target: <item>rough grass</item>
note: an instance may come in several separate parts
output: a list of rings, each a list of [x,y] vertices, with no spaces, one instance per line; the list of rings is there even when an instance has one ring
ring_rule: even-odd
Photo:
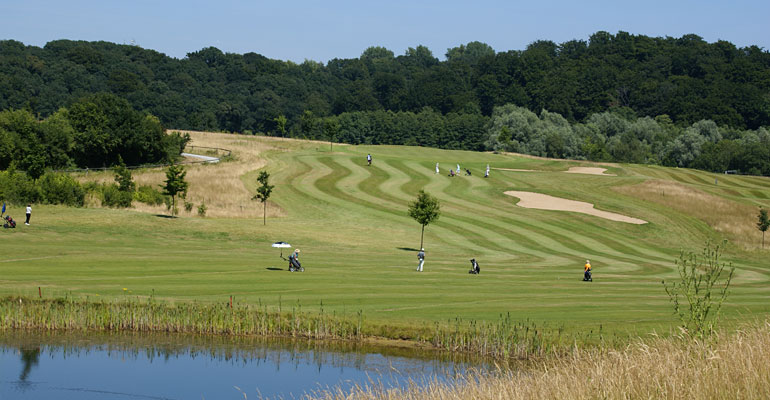
[[[618,192],[648,201],[653,202],[706,222],[709,226],[729,239],[732,243],[740,245],[748,249],[754,249],[761,244],[761,233],[756,228],[756,224],[759,207],[708,193],[695,187],[675,181],[667,181],[652,179],[636,185],[619,187]]]

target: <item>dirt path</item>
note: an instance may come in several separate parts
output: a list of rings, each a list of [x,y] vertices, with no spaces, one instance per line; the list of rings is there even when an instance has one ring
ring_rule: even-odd
[[[568,211],[582,213],[610,220],[635,224],[646,224],[647,221],[610,212],[603,211],[595,209],[593,204],[589,203],[565,199],[537,193],[517,191],[506,191],[504,194],[521,199],[517,204],[519,207],[549,210]]]

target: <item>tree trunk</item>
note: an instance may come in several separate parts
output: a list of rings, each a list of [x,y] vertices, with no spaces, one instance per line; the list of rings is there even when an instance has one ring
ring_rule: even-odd
[[[174,216],[175,214],[175,196],[172,196],[172,200],[171,215]]]
[[[266,202],[263,202],[263,225],[266,225]]]
[[[332,150],[333,146],[331,139],[330,142],[330,152],[334,151]]]
[[[765,231],[762,231],[762,247],[764,250],[764,245]]]
[[[422,225],[421,238],[421,240],[420,249],[424,248],[423,247],[423,241],[424,229],[425,225]]]

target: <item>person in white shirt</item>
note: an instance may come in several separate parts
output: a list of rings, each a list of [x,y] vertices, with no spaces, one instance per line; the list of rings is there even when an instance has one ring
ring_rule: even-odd
[[[28,204],[26,208],[26,220],[25,225],[30,225],[31,211],[31,204]]]

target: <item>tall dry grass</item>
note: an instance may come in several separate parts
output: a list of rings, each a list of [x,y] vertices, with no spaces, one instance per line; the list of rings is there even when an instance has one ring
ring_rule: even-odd
[[[770,399],[770,323],[766,322],[757,327],[748,328],[731,335],[717,336],[708,342],[686,341],[680,338],[658,339],[630,344],[624,351],[595,349],[587,350],[576,350],[568,356],[551,359],[524,369],[492,376],[476,373],[460,379],[453,384],[434,381],[426,386],[412,385],[407,389],[386,390],[381,387],[367,388],[358,387],[348,394],[340,390],[315,393],[307,398],[328,400],[348,399],[576,399]]]
[[[761,246],[761,235],[756,228],[756,223],[758,212],[757,207],[729,200],[674,181],[649,180],[640,184],[614,188],[619,192],[640,199],[656,203],[683,213],[704,221],[715,230],[727,236],[732,244],[736,244],[748,249],[753,249]]]
[[[255,194],[256,180],[250,188],[245,185],[241,178],[244,174],[265,167],[266,161],[262,155],[267,151],[276,149],[282,139],[208,132],[186,131],[176,131],[190,134],[191,140],[190,144],[195,146],[224,148],[232,151],[233,160],[216,164],[193,164],[185,165],[186,175],[185,180],[190,184],[186,200],[194,204],[192,215],[196,214],[197,207],[204,201],[207,207],[207,215],[213,217],[262,218],[263,212],[262,203],[251,199]],[[132,171],[134,180],[138,186],[147,185],[157,188],[165,182],[165,168],[148,169]],[[93,181],[103,183],[114,183],[114,172],[91,172],[88,176],[77,174],[80,181]],[[133,208],[139,211],[162,214],[167,212],[165,205],[156,206],[135,202]],[[285,211],[276,204],[267,201],[267,217],[285,216]],[[88,199],[89,206],[98,206],[99,202],[94,199]],[[179,206],[181,216],[186,214],[183,207]]]

